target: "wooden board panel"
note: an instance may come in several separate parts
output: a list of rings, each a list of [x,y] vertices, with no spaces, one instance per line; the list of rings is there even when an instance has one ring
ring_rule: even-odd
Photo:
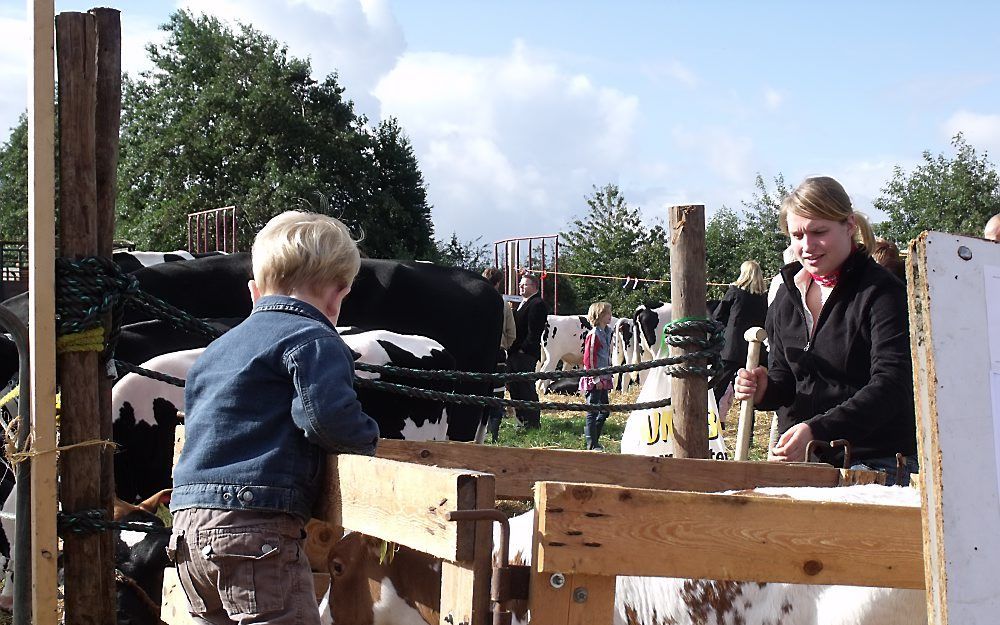
[[[995,581],[996,562],[1000,559],[1000,481],[997,469],[1000,450],[997,434],[1000,397],[992,397],[991,348],[996,350],[1000,324],[989,321],[987,271],[1000,265],[1000,245],[988,241],[939,233],[926,233],[911,244],[907,268],[910,297],[910,318],[921,469],[928,609],[928,621],[939,625],[995,622],[1000,606],[1000,590]]]
[[[442,561],[440,619],[440,625],[453,625],[457,623],[467,623],[471,625],[489,625],[492,619],[490,609],[490,588],[492,569],[492,523],[487,520],[466,524],[475,531],[474,560],[469,562],[456,562]],[[460,509],[491,509],[495,506],[494,480],[492,475],[476,474],[474,480],[465,480],[459,493]]]
[[[538,556],[535,566],[540,570],[606,575],[637,575],[753,581],[923,588],[924,582],[919,508],[805,501],[746,495],[726,495],[646,490],[585,484],[543,483],[538,484]]]
[[[471,560],[475,547],[475,530],[472,522],[450,522],[445,515],[452,510],[467,509],[475,504],[475,497],[468,504],[460,501],[460,493],[467,482],[474,482],[478,476],[476,472],[412,465],[385,459],[350,455],[332,455],[328,457],[326,485],[314,516],[325,521],[393,542],[397,542],[431,555],[454,562]]]
[[[591,452],[547,449],[526,449],[448,442],[419,442],[392,440],[380,440],[376,456],[412,463],[466,469],[491,473],[496,476],[497,497],[504,499],[532,499],[535,481],[552,481],[612,484],[638,488],[685,490],[703,492],[746,489],[763,486],[838,486],[842,475],[839,470],[827,465],[785,465],[777,463],[724,461],[651,457],[622,454],[596,454]]]
[[[39,454],[30,460],[32,511],[31,598],[33,623],[40,625],[56,624],[60,617],[57,603],[56,454],[52,451],[56,444],[55,395],[55,299],[54,295],[55,221],[55,160],[54,2],[50,0],[36,0],[29,4],[32,70],[29,74],[28,119],[28,180],[29,278],[29,321],[31,410],[33,449]]]

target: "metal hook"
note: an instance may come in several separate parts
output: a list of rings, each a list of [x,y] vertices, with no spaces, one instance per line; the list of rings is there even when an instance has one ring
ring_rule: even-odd
[[[851,465],[852,445],[847,439],[838,439],[829,442],[817,439],[813,439],[807,443],[805,453],[804,462],[810,462],[810,458],[813,450],[816,445],[822,445],[830,447],[832,449],[840,447],[844,447],[844,457],[843,468],[848,469]]]

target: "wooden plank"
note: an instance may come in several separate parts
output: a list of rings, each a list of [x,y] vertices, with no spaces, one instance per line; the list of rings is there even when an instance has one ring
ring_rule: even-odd
[[[601,576],[578,574],[562,574],[562,586],[557,588],[552,585],[553,573],[533,571],[530,589],[529,609],[531,623],[550,623],[562,625],[608,625],[613,622],[616,577],[612,576]]]
[[[376,453],[378,457],[418,464],[482,471],[496,475],[496,493],[498,498],[532,500],[535,481],[579,482],[618,485],[637,488],[683,490],[705,492],[747,489],[764,486],[838,486],[841,480],[841,471],[827,465],[786,465],[781,463],[741,462],[653,457],[622,454],[595,454],[591,452],[547,449],[524,449],[450,442],[419,442],[381,439]]]
[[[463,623],[474,625],[488,625],[491,621],[490,587],[492,570],[492,523],[487,520],[465,524],[474,530],[474,556],[472,561],[460,562],[442,561],[440,620],[440,625],[452,625]],[[464,480],[459,493],[459,509],[492,509],[495,505],[494,476],[483,473]]]
[[[683,205],[669,207],[669,221],[671,230],[670,275],[672,317],[674,321],[687,318],[705,318],[706,282],[705,205]],[[706,400],[708,391],[707,378],[700,376],[671,378],[671,391],[674,431],[674,456],[680,458],[709,458],[708,432],[705,426]],[[700,350],[696,347],[684,348],[671,346],[668,353],[674,357]],[[707,336],[702,332],[691,332],[692,335]]]
[[[923,588],[924,583],[920,509],[903,507],[803,501],[770,497],[643,490],[585,484],[539,483],[538,559],[534,561],[538,570],[607,575],[635,575],[751,581]]]
[[[1000,590],[995,582],[996,561],[1000,558],[1000,397],[1000,364],[996,355],[1000,349],[1000,246],[990,241],[940,233],[925,233],[911,244],[907,264],[911,335],[923,503],[928,622],[943,624],[993,623],[1000,608]]]
[[[28,99],[28,164],[29,174],[28,207],[29,249],[29,322],[31,410],[33,450],[38,454],[30,460],[32,509],[31,522],[31,588],[32,622],[41,625],[53,625],[58,622],[56,561],[57,549],[56,524],[56,457],[55,396],[54,265],[55,201],[54,34],[53,30],[54,4],[52,0],[33,0],[28,3],[31,26],[32,70],[29,74]]]
[[[462,486],[477,477],[477,472],[411,465],[385,459],[341,454],[329,456],[326,483],[314,516],[325,521],[393,542],[404,544],[419,551],[453,562],[471,560],[475,551],[475,530],[472,523],[447,521],[446,514],[468,504],[468,500],[460,501]]]

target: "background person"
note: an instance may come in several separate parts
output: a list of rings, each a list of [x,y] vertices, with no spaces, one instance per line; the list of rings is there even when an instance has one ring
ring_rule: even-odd
[[[612,308],[610,303],[602,301],[591,304],[587,316],[592,326],[585,339],[582,365],[584,369],[602,368],[611,367],[611,351],[612,331],[609,325],[612,317]],[[584,393],[588,404],[608,404],[610,391],[613,385],[612,375],[607,374],[596,376],[582,376],[579,383],[579,390]],[[605,423],[610,413],[606,410],[587,410],[584,433],[585,437],[585,446],[587,450],[604,451],[599,441]]]
[[[512,307],[504,300],[502,306],[503,319],[501,336],[497,359],[497,372],[504,372],[508,369],[506,363],[507,357],[507,351],[516,338],[516,327]],[[485,410],[487,417],[487,430],[491,436],[491,442],[496,443],[498,439],[500,425],[505,410],[503,406],[487,406]],[[488,267],[481,274],[499,293],[505,276],[503,270],[495,267]],[[494,396],[504,398],[504,385],[494,389]]]
[[[905,273],[905,267],[901,258],[898,247],[892,242],[882,238],[877,238],[871,255],[873,259],[877,263],[886,269],[893,275],[900,279],[905,284],[906,280]]]
[[[526,273],[519,280],[519,293],[524,299],[519,305],[514,314],[516,329],[516,336],[508,354],[508,369],[512,372],[535,372],[541,351],[540,344],[548,314],[547,308],[539,293],[540,283],[537,275]],[[506,385],[512,399],[539,401],[534,381],[530,380],[512,380]],[[540,409],[517,408],[515,411],[518,422],[523,427],[531,429],[540,427]]]
[[[897,451],[906,455],[909,471],[916,471],[915,419],[905,286],[877,265],[868,254],[875,241],[866,218],[853,210],[849,196],[836,180],[824,176],[807,179],[783,200],[779,216],[782,231],[789,235],[797,261],[782,268],[783,285],[768,312],[766,328],[770,341],[770,368],[740,369],[735,386],[737,399],[752,399],[759,410],[777,410],[781,436],[768,458],[775,461],[802,461],[808,441],[847,439],[853,446],[854,467],[887,470],[887,482],[894,481]],[[820,459],[835,464],[842,458],[842,450],[817,449]]]
[[[731,285],[715,310],[712,318],[725,326],[724,337],[725,341],[721,353],[721,366],[713,378],[712,385],[722,421],[725,421],[726,415],[722,400],[730,386],[737,371],[746,364],[748,345],[744,335],[750,327],[764,327],[767,312],[766,287],[761,268],[755,260],[747,260],[741,264],[739,277]],[[767,351],[762,349],[760,362],[767,363]]]

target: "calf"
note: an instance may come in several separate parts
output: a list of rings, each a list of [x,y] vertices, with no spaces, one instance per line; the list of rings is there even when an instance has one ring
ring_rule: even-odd
[[[923,591],[898,589],[621,576],[617,578],[612,621],[614,625],[769,625],[913,625],[927,622],[925,596]],[[439,611],[425,609],[440,581],[440,570],[435,568],[433,557],[400,548],[399,554],[406,553],[405,559],[379,563],[379,552],[373,539],[359,538],[347,545],[334,547],[335,558],[331,557],[333,625],[367,625],[381,623],[438,624]],[[783,487],[736,493],[741,496],[766,495],[818,501],[834,501],[919,507],[919,494],[915,489],[869,485],[833,488]],[[510,519],[509,555],[511,564],[531,564],[534,511]],[[526,604],[513,607],[513,623],[527,624]],[[405,573],[410,573],[425,589],[410,596]],[[494,533],[494,550],[499,542],[497,529]],[[495,550],[494,563],[499,561]]]
[[[119,574],[116,592],[117,625],[160,625],[160,607],[162,596],[163,572],[169,563],[167,552],[169,532],[165,530],[163,521],[155,515],[159,506],[169,503],[170,491],[165,489],[135,506],[116,499],[114,507],[114,520],[144,525],[152,531],[130,530],[116,530],[113,539],[116,568]]]

